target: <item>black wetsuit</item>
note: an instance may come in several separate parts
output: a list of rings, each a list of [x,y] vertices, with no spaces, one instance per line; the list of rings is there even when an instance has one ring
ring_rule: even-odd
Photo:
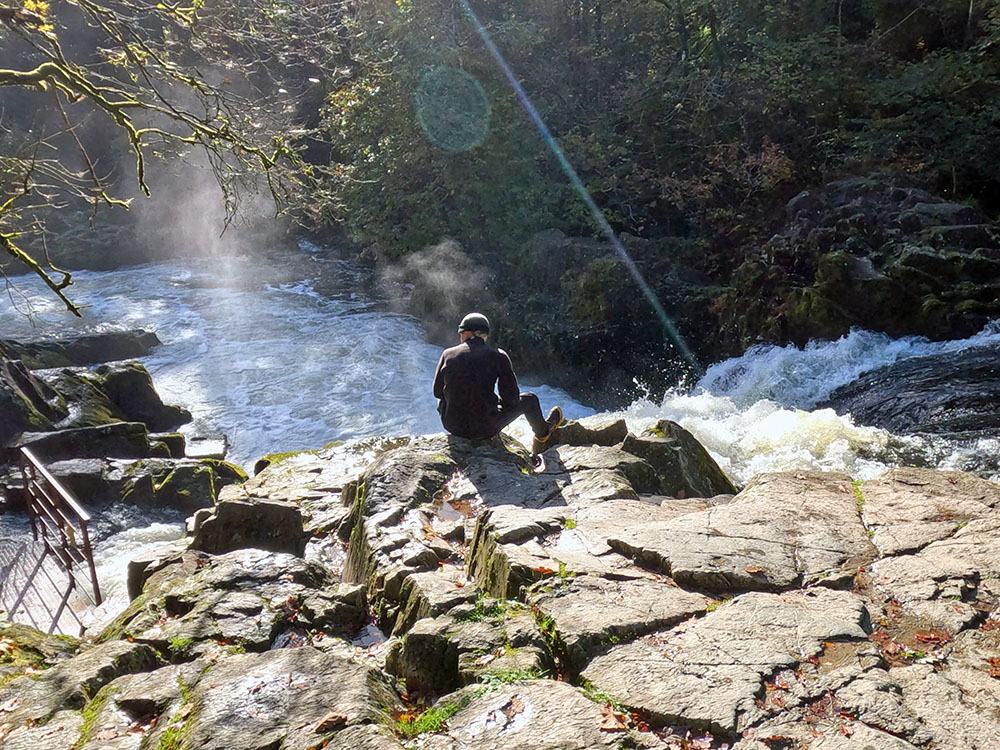
[[[434,396],[439,399],[438,409],[445,429],[454,435],[475,439],[491,438],[523,413],[537,436],[547,434],[548,427],[542,415],[537,397],[530,393],[520,393],[509,357],[503,350],[490,348],[480,337],[472,336],[462,343],[443,352],[436,370],[433,388]]]

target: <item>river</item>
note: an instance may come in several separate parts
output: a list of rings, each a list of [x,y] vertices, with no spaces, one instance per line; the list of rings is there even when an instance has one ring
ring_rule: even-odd
[[[143,360],[164,400],[188,408],[195,417],[188,434],[226,434],[231,444],[229,459],[248,467],[262,454],[320,447],[328,442],[380,435],[422,434],[441,431],[429,385],[441,348],[429,344],[418,320],[394,312],[370,293],[369,273],[327,249],[302,241],[297,248],[263,255],[178,259],[107,272],[76,272],[72,299],[86,305],[82,319],[73,318],[33,277],[16,277],[0,302],[0,338],[37,339],[124,328],[152,329],[164,343]],[[971,444],[895,437],[883,430],[854,424],[851,418],[817,406],[838,386],[851,382],[863,371],[905,358],[981,346],[1000,347],[1000,326],[994,323],[972,339],[934,343],[856,331],[835,342],[814,342],[804,349],[760,345],[738,358],[712,365],[696,387],[654,400],[640,397],[621,414],[635,432],[665,417],[691,429],[739,486],[762,471],[801,469],[844,471],[859,479],[873,478],[908,455],[920,454],[927,463],[944,468],[964,468],[976,452],[1000,453],[996,436],[984,436]],[[179,520],[168,516],[144,520],[121,509],[107,512],[99,536],[99,556],[105,560],[102,578],[115,578],[133,552],[179,534]],[[592,415],[595,411],[554,387],[524,379],[521,386],[538,392],[544,408],[559,402],[570,419]],[[2,537],[20,534],[18,519],[2,519]],[[529,439],[523,417],[510,428],[516,438]],[[123,594],[124,574],[115,584],[116,602]]]

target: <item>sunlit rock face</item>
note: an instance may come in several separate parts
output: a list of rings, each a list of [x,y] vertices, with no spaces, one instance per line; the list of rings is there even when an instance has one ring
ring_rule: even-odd
[[[550,748],[681,747],[762,749],[815,746],[879,748],[989,748],[1000,732],[1000,561],[996,554],[1000,484],[959,472],[901,468],[867,481],[822,471],[768,472],[736,488],[689,433],[669,421],[636,436],[621,421],[598,419],[569,424],[536,464],[519,443],[506,437],[476,442],[442,435],[356,441],[298,454],[274,455],[253,479],[224,489],[215,508],[199,511],[190,523],[193,536],[135,560],[132,603],[92,640],[55,642],[20,626],[0,625],[0,737],[7,748],[215,747],[235,750],[267,748]]]

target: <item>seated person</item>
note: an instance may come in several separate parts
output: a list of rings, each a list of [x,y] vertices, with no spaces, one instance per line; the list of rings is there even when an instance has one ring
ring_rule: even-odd
[[[493,437],[520,415],[524,414],[534,434],[532,453],[537,454],[544,450],[549,439],[562,422],[562,412],[559,406],[553,407],[545,419],[542,415],[539,400],[534,393],[520,393],[509,356],[504,351],[486,346],[491,324],[486,316],[479,313],[470,313],[464,317],[458,329],[462,343],[444,351],[437,366],[433,387],[434,396],[439,399],[438,409],[444,428],[451,434],[472,439],[487,439]]]

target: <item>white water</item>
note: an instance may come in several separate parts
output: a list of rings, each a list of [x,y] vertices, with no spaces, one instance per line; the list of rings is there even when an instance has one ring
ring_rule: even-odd
[[[304,243],[300,252],[279,252],[267,258],[231,257],[169,261],[109,272],[78,272],[70,290],[75,301],[88,304],[82,321],[68,315],[57,300],[31,277],[17,277],[8,298],[0,298],[0,337],[33,339],[120,328],[148,328],[164,343],[143,361],[165,401],[188,407],[196,418],[188,433],[225,433],[231,441],[231,459],[248,466],[264,453],[320,447],[327,442],[372,436],[440,432],[440,425],[429,386],[441,348],[429,345],[417,320],[388,312],[359,292],[362,276],[353,266]],[[636,433],[663,418],[676,421],[695,433],[739,486],[761,471],[800,469],[843,471],[862,479],[877,476],[895,461],[888,432],[853,424],[851,417],[813,408],[836,388],[854,380],[862,372],[909,357],[986,345],[1000,348],[1000,325],[994,324],[975,337],[959,341],[931,343],[917,338],[897,339],[858,330],[837,341],[813,343],[803,349],[759,345],[738,358],[713,365],[691,393],[670,393],[657,403],[641,398],[621,414]],[[97,545],[110,610],[124,605],[124,569],[134,552],[180,535],[180,524],[159,518],[149,526],[120,530],[124,524],[110,524]],[[987,438],[971,448],[937,445],[937,466],[960,469],[972,451],[1000,451],[997,439]],[[533,383],[522,383],[539,394],[544,408],[559,402],[570,419],[595,413],[560,390]],[[531,438],[523,418],[509,430],[523,442]]]

